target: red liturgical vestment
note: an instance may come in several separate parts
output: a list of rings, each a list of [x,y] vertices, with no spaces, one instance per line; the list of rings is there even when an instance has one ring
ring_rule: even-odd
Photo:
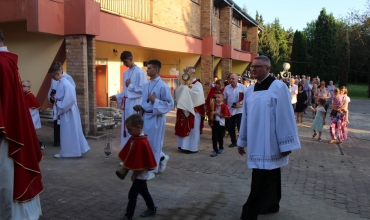
[[[122,161],[124,163],[124,167],[130,170],[142,170],[146,169],[150,170],[154,170],[157,166],[152,149],[147,138],[147,134],[142,136],[136,137],[131,136],[123,148],[120,152],[118,156]]]
[[[28,107],[25,101],[24,94],[22,90],[20,78],[17,65],[18,56],[9,52],[0,52],[0,132],[4,134],[9,143],[9,156],[14,162],[14,190],[13,199],[16,201],[23,202],[31,200],[44,190],[41,181],[42,177],[40,172],[39,163],[42,159],[42,155],[35,130]]]

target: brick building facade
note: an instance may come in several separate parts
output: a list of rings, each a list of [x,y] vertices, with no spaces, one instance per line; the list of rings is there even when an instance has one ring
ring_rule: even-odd
[[[172,72],[180,72],[188,66],[195,66],[197,76],[202,81],[206,94],[214,75],[223,78],[230,73],[242,73],[257,54],[258,46],[258,34],[259,28],[257,22],[246,14],[231,0],[110,0],[36,0],[32,1],[24,0],[12,1],[0,1],[0,27],[3,31],[5,36],[5,42],[9,50],[19,55],[19,68],[22,79],[32,79],[33,86],[32,91],[44,108],[50,107],[47,100],[50,78],[46,73],[52,61],[63,61],[65,69],[74,79],[76,83],[76,90],[84,134],[96,135],[96,106],[108,106],[108,97],[122,91],[122,84],[121,80],[123,67],[119,59],[119,54],[126,49],[134,53],[134,60],[138,67],[145,69],[145,62],[151,59],[158,59],[162,61],[163,67],[160,73],[165,76]],[[242,33],[247,33],[247,44],[243,44]],[[172,90],[173,80],[168,79],[168,83]],[[27,55],[32,51],[32,56]]]

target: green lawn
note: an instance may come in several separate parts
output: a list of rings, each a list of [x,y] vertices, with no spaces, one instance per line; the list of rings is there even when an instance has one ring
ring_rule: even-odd
[[[367,98],[367,94],[368,86],[367,84],[357,84],[349,83],[348,86],[348,95],[350,98],[361,99],[365,99],[369,100],[369,98]]]

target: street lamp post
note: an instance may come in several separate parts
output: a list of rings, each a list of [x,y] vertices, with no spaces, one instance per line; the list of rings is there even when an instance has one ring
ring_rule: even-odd
[[[286,80],[288,88],[290,88],[290,84],[291,72],[289,72],[290,66],[290,64],[288,63],[284,63],[283,66],[283,71],[280,72],[280,75]]]

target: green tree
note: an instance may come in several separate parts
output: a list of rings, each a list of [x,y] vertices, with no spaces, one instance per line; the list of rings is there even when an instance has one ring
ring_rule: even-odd
[[[297,30],[294,34],[293,44],[291,58],[291,71],[293,75],[306,75],[306,70],[307,62],[306,64],[307,48],[307,41],[305,33]]]
[[[348,76],[350,69],[350,48],[348,36],[348,32],[343,34],[345,35],[339,38],[338,53],[338,70],[339,82],[339,86],[347,86],[348,82]]]
[[[307,52],[309,56],[312,56],[313,52],[314,32],[315,34],[316,25],[316,21],[318,20],[314,20],[306,24],[307,25],[305,29],[304,27],[303,33],[304,31],[307,41]]]
[[[282,27],[278,18],[277,17],[273,23],[269,23],[265,25],[263,22],[263,17],[256,11],[256,19],[259,23],[259,25],[264,29],[259,34],[258,46],[259,50],[258,52],[259,54],[268,56],[271,60],[271,73],[279,73],[282,69],[282,64],[290,59],[290,55],[291,51],[288,44],[293,42],[293,30],[289,28],[287,32]]]
[[[314,34],[316,27],[316,21],[318,20],[314,20],[312,21],[307,23],[306,26],[307,24],[306,28],[304,28],[303,32],[305,33],[307,41],[307,55],[306,59],[307,63],[306,75],[309,76],[313,76],[313,74],[311,74],[311,64],[313,51],[314,39]]]
[[[262,28],[264,21],[262,15],[259,14],[257,10],[256,12],[256,18],[255,16],[256,21],[261,25]]]
[[[275,65],[275,61],[278,60],[279,47],[274,37],[273,29],[271,24],[266,24],[268,25],[264,26],[264,30],[261,32],[260,33],[258,41],[258,44],[259,54],[269,56],[273,67]]]
[[[370,0],[367,0],[366,4],[365,11],[361,13],[358,11],[351,11],[346,19],[350,26],[349,34],[350,48],[350,59],[351,75],[355,75],[355,79],[362,77],[367,80],[368,88],[368,98],[370,98],[370,32],[369,34],[370,26]]]
[[[337,27],[334,16],[331,14],[327,15],[325,7],[321,11],[316,23],[316,26],[314,34],[314,41],[312,59],[311,63],[313,76],[318,75],[322,80],[329,81],[331,80],[336,81],[337,77]]]
[[[290,59],[288,52],[288,41],[287,39],[285,30],[281,27],[280,22],[278,18],[277,17],[272,25],[273,32],[273,36],[275,39],[276,43],[278,47],[278,53],[274,56],[276,57],[273,62],[272,68],[271,68],[274,73],[279,72],[282,70],[282,66],[284,62],[285,62]]]
[[[292,28],[288,28],[290,29],[286,30],[285,34],[286,34],[287,44],[288,48],[287,46],[287,51],[288,57],[291,57],[292,49],[293,44],[294,32]]]

